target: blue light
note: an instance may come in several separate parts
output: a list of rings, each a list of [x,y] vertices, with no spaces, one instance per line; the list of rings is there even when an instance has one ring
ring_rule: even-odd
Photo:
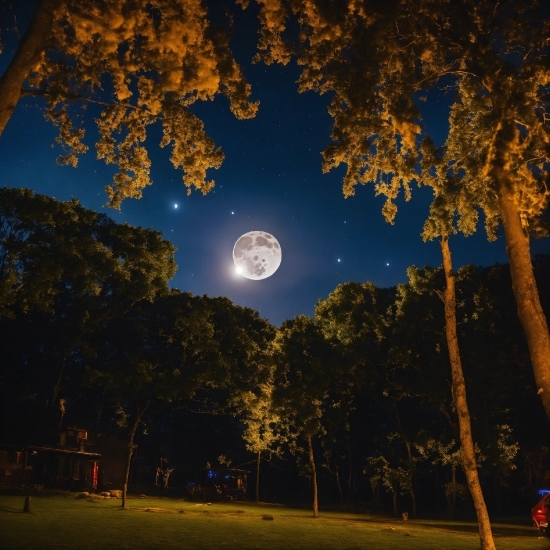
[[[550,493],[550,490],[542,489],[538,491],[538,494],[541,496],[543,496],[549,493]]]

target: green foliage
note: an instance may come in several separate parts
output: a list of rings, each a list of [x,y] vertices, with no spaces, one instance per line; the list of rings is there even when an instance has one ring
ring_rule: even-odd
[[[285,439],[281,432],[281,422],[280,413],[276,409],[273,402],[274,386],[272,382],[260,385],[255,391],[248,391],[237,394],[239,415],[245,425],[243,436],[247,450],[254,453],[281,454],[281,444]]]
[[[331,364],[335,359],[334,351],[312,319],[305,316],[298,316],[292,320],[283,322],[276,335],[273,346],[273,358],[275,365],[275,387],[273,398],[276,407],[284,416],[288,426],[289,435],[309,437],[323,432],[321,421],[324,401],[328,399],[331,380]]]
[[[120,314],[133,304],[141,300],[153,300],[155,296],[167,292],[167,283],[175,275],[174,247],[156,231],[117,223],[105,215],[85,209],[75,200],[61,202],[29,190],[4,187],[0,191],[0,316],[13,317],[16,310],[25,313],[34,310],[52,313],[63,296],[74,303],[77,299],[94,310],[94,316],[107,308],[113,314]]]
[[[49,430],[56,428],[67,408],[76,409],[89,407],[88,399],[82,399],[81,382],[87,362],[97,358],[98,349],[93,340],[110,320],[123,317],[139,303],[152,301],[157,297],[168,293],[167,282],[175,274],[174,247],[158,232],[116,223],[106,216],[85,209],[76,201],[60,202],[25,189],[12,189],[5,187],[0,192],[0,337],[4,351],[3,372],[5,383],[3,394],[6,407],[21,399],[26,403],[25,430],[45,430],[43,423],[49,424]],[[8,421],[6,416],[5,437],[17,437],[20,431]]]

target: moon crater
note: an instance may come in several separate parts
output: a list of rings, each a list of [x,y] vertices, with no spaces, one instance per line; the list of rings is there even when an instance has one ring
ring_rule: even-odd
[[[252,231],[241,236],[234,245],[233,254],[233,259],[237,272],[247,278],[254,280],[261,280],[273,275],[280,265],[282,257],[281,248],[276,238],[271,234],[261,231]]]

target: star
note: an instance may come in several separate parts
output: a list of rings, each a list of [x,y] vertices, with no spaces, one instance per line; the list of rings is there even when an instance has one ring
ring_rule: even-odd
[[[336,260],[339,262],[341,262],[341,259],[339,258]]]
[[[390,266],[390,263],[386,263],[386,266]]]
[[[174,205],[175,210],[176,209],[178,208],[178,204],[176,202]]]

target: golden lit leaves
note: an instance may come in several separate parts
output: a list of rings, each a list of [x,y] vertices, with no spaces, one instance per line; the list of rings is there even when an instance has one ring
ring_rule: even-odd
[[[268,65],[274,62],[286,64],[290,60],[292,53],[292,49],[288,42],[283,41],[282,34],[286,27],[288,18],[290,14],[285,3],[280,0],[256,0],[260,5],[260,12],[259,16],[261,25],[260,36],[258,47],[259,52],[254,59],[257,61],[261,60]]]
[[[61,165],[68,165],[76,167],[78,163],[78,155],[87,151],[88,147],[82,142],[85,132],[83,128],[75,129],[65,106],[58,108],[50,106],[49,110],[45,111],[46,118],[59,128],[59,135],[56,139],[56,142],[61,145],[68,154],[58,157],[57,163]]]
[[[117,164],[121,170],[114,176],[114,185],[105,187],[112,207],[119,208],[122,201],[126,198],[140,198],[142,189],[151,183],[149,178],[150,168],[150,161],[145,148],[139,144],[145,141],[146,135],[146,126],[154,121],[153,117],[145,111],[138,109],[129,109],[122,105],[106,108],[102,114],[101,118],[96,120],[100,134],[100,139],[96,145],[98,158],[104,158],[108,164]],[[118,142],[112,135],[121,133],[125,133],[125,137]]]
[[[163,110],[165,117],[163,121],[164,134],[160,145],[163,147],[173,142],[173,151],[170,159],[175,168],[184,168],[184,182],[190,194],[193,185],[204,194],[208,193],[214,185],[214,181],[206,181],[206,168],[219,168],[224,157],[220,149],[215,147],[214,142],[206,135],[202,121],[188,111],[181,108],[177,103],[166,101]]]
[[[331,143],[323,153],[323,173],[345,164],[346,168],[343,184],[343,192],[346,197],[354,195],[356,184],[375,183],[377,193],[387,197],[383,210],[386,219],[393,223],[396,212],[395,200],[402,190],[407,201],[411,195],[411,183],[416,176],[415,165],[418,159],[417,139],[421,129],[418,123],[419,113],[407,90],[415,80],[415,67],[407,56],[399,37],[394,14],[383,10],[367,12],[363,2],[352,0],[337,2],[325,2],[318,0],[299,0],[289,3],[278,0],[258,0],[262,30],[258,49],[266,64],[275,61],[286,63],[290,58],[292,50],[283,39],[292,16],[296,17],[299,27],[298,45],[295,49],[298,63],[303,68],[299,81],[299,92],[311,90],[332,95],[329,111],[334,120]]]
[[[397,115],[392,118],[392,123],[395,129],[395,133],[401,136],[403,141],[403,145],[408,149],[414,150],[416,147],[416,140],[417,136],[421,133],[421,126],[409,120],[400,119]]]
[[[452,107],[450,119],[450,131],[446,146],[448,159],[455,159],[452,168],[455,174],[460,173],[462,193],[466,195],[465,201],[476,205],[484,211],[488,236],[493,239],[498,220],[497,190],[500,185],[513,187],[516,204],[525,228],[535,232],[543,231],[539,220],[550,199],[550,191],[543,177],[546,163],[550,160],[545,146],[549,131],[537,115],[537,83],[528,79],[508,84],[514,86],[513,94],[522,100],[515,103],[507,101],[504,112],[486,92],[482,86],[471,77],[464,76],[458,84],[459,100]]]
[[[237,407],[240,411],[243,417],[243,422],[246,427],[243,433],[243,437],[247,449],[255,454],[265,452],[274,453],[278,453],[279,449],[275,444],[281,441],[280,426],[281,418],[273,403],[273,395],[274,387],[272,381],[266,384],[260,384],[256,393],[249,391],[239,393]]]
[[[143,0],[105,0],[100,3],[91,3],[85,0],[68,0],[59,5],[48,51],[29,79],[31,86],[47,96],[50,105],[47,116],[60,128],[59,142],[69,151],[60,161],[75,166],[77,155],[87,150],[81,142],[83,132],[72,128],[70,120],[75,111],[67,106],[76,102],[93,103],[107,106],[97,121],[100,137],[97,146],[98,157],[119,167],[112,185],[106,188],[111,206],[118,207],[126,197],[139,198],[144,187],[150,184],[150,161],[144,145],[147,126],[160,121],[164,128],[163,146],[171,144],[173,148],[172,161],[175,167],[183,169],[187,188],[195,187],[206,194],[215,184],[205,178],[207,169],[220,167],[223,155],[206,135],[203,124],[187,109],[198,100],[210,100],[220,93],[229,98],[231,111],[239,118],[252,118],[256,113],[259,104],[249,102],[251,90],[229,48],[229,32],[210,28],[207,9],[201,0],[156,0],[153,4]]]
[[[548,168],[550,160],[550,133],[548,109],[549,80],[546,53],[550,24],[536,4],[524,3],[518,12],[509,1],[488,5],[466,1],[444,2],[425,0],[374,5],[357,1],[293,0],[259,0],[262,31],[258,48],[265,62],[288,62],[293,50],[302,69],[298,90],[332,94],[329,112],[334,121],[331,143],[323,153],[323,172],[347,164],[342,188],[345,196],[353,196],[356,184],[374,182],[376,193],[386,197],[382,215],[392,223],[397,211],[395,200],[402,190],[408,201],[413,181],[434,188],[434,202],[424,230],[424,239],[460,231],[467,235],[473,233],[483,210],[488,237],[493,240],[499,220],[498,188],[511,187],[525,228],[541,233],[540,216],[549,203]],[[459,92],[450,116],[450,131],[446,144],[439,152],[421,151],[421,134],[424,129],[415,101],[436,85]],[[284,40],[296,22],[300,29],[293,49]]]

